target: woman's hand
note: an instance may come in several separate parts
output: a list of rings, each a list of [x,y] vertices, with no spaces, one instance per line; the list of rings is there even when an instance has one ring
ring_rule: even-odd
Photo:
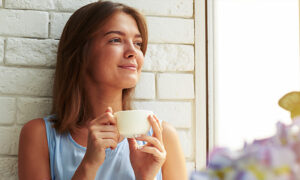
[[[166,158],[166,151],[164,147],[162,135],[162,126],[159,121],[154,115],[152,117],[151,114],[148,118],[153,130],[153,136],[148,136],[144,135],[135,139],[131,138],[128,138],[128,141],[130,149],[130,160],[137,180],[153,180],[157,174],[164,163]],[[140,148],[135,140],[144,141],[148,143]]]
[[[105,149],[108,148],[116,149],[119,139],[119,133],[116,126],[116,121],[112,113],[114,113],[110,107],[105,111],[105,113],[101,115],[97,118],[91,121],[88,126],[88,139],[86,152],[84,157],[81,163],[75,172],[72,180],[83,179],[95,179],[96,174],[99,168],[103,163],[105,159]]]
[[[105,158],[105,150],[106,148],[110,148],[115,149],[117,146],[119,139],[119,133],[117,129],[116,122],[115,118],[114,118],[112,109],[109,107],[104,114],[103,114],[99,117],[91,121],[88,128],[89,131],[88,136],[87,148],[86,153],[84,159],[87,162],[91,165],[94,165],[99,167],[104,162]]]

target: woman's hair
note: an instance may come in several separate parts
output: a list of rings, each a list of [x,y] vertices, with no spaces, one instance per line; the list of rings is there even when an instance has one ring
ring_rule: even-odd
[[[142,14],[141,14],[136,10],[123,4],[106,1],[104,2],[99,1],[99,2],[92,3],[80,8],[71,16],[66,24],[62,33],[58,48],[56,68],[54,79],[53,94],[53,102],[52,113],[57,116],[53,119],[55,129],[60,133],[72,130],[73,128],[82,124],[84,120],[86,109],[83,85],[83,75],[88,62],[87,55],[89,48],[88,44],[100,29],[109,19],[115,12],[123,12],[132,16],[135,20],[142,37],[142,43],[141,50],[145,56],[148,40],[148,35],[146,22]],[[122,90],[122,109],[127,110],[131,109],[131,97],[135,87]]]

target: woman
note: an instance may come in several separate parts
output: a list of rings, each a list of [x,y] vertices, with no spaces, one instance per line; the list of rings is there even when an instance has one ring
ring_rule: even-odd
[[[182,180],[187,178],[184,156],[175,129],[165,122],[161,122],[154,116],[148,116],[152,129],[148,134],[135,139],[120,136],[116,127],[116,121],[112,113],[130,109],[131,95],[140,76],[148,41],[146,24],[142,15],[134,9],[118,3],[106,2],[95,2],[82,7],[71,16],[64,29],[59,43],[53,93],[53,115],[47,117],[32,120],[23,127],[20,135],[19,152],[19,180],[28,179],[109,179],[114,180],[125,179],[151,180],[155,179],[174,180]],[[139,142],[143,142],[144,146],[139,148]]]

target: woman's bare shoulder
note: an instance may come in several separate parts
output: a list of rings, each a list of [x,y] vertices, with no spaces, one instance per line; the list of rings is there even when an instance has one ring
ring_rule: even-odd
[[[183,180],[187,179],[187,173],[186,169],[185,158],[180,142],[179,137],[175,128],[167,122],[163,121],[162,124],[163,130],[162,135],[163,133],[163,142],[167,153],[167,157],[165,162],[162,168],[163,174],[163,179],[170,180],[168,179],[177,180]]]
[[[25,124],[22,129],[20,134],[19,147],[19,152],[18,156],[19,176],[20,179],[30,179],[30,177],[45,178],[50,178],[49,160],[49,156],[47,138],[45,124],[43,118],[38,118],[30,121]],[[39,169],[38,173],[35,169]]]
[[[35,147],[42,147],[44,150],[47,145],[47,139],[45,123],[43,119],[42,118],[39,118],[31,120],[24,125],[21,131],[20,136],[20,146],[25,145],[27,146],[30,145],[30,147],[34,148]]]
[[[164,121],[162,123],[163,130],[162,134],[163,132],[163,137],[167,137],[165,138],[176,140],[177,132],[175,128],[170,124]]]
[[[35,133],[37,131],[44,131],[45,129],[45,124],[43,118],[38,118],[31,120],[24,125],[22,129],[22,131],[30,133]]]
[[[22,129],[20,134],[20,138],[26,139],[28,138],[32,140],[33,140],[33,137],[36,140],[41,139],[39,140],[44,140],[44,139],[46,136],[46,132],[45,123],[43,119],[44,118],[39,118],[31,120],[24,125]]]

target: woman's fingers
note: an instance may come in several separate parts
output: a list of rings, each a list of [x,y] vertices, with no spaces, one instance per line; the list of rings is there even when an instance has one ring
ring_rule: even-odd
[[[154,155],[156,157],[165,159],[164,158],[166,157],[166,153],[164,152],[160,152],[157,148],[149,146],[143,146],[140,150],[140,151]]]
[[[112,139],[101,139],[102,142],[101,143],[104,149],[105,147],[105,149],[108,148],[115,149],[116,148],[118,144],[117,141],[116,141]]]
[[[133,138],[127,138],[130,150],[131,151],[136,151],[134,150],[138,149],[139,146],[138,145],[135,139]]]
[[[119,138],[118,134],[111,132],[98,132],[97,137],[103,139],[112,139],[116,141],[117,143]]]
[[[116,148],[117,144],[118,144],[118,140],[119,138],[117,134],[112,132],[94,132],[93,134],[92,132],[91,138],[97,145],[99,142],[100,147],[105,148],[109,148],[109,147],[113,149]]]
[[[111,107],[107,107],[106,111],[104,112],[109,112],[113,113],[112,108]]]
[[[93,131],[95,132],[91,132],[90,135],[93,140],[96,141],[103,139],[111,139],[117,142],[118,142],[119,138],[119,135],[117,133],[111,132],[105,132]]]
[[[154,118],[158,124],[161,130],[162,132],[163,130],[163,129],[162,125],[159,120],[154,114],[153,116]]]
[[[158,138],[158,140],[162,142],[162,129],[160,127],[160,122],[153,117],[153,115],[149,115],[151,116],[148,116],[148,119],[152,127],[153,131],[153,136],[157,138]]]
[[[164,148],[162,144],[157,138],[150,136],[143,135],[141,136],[136,138],[137,140],[142,141],[146,141],[148,144],[147,143],[147,147],[149,143],[150,145],[151,144],[155,147],[161,152],[165,151],[164,150]]]
[[[113,132],[118,133],[118,130],[116,126],[114,125],[104,125],[98,126],[94,125],[96,126],[91,126],[90,129],[90,131],[94,131],[98,132],[96,131],[100,132],[98,131],[105,132]]]
[[[115,125],[116,123],[116,119],[113,115],[113,112],[111,108],[109,106],[106,111],[98,117],[94,119],[90,122],[91,125],[95,124],[106,125],[111,125],[109,124]]]

